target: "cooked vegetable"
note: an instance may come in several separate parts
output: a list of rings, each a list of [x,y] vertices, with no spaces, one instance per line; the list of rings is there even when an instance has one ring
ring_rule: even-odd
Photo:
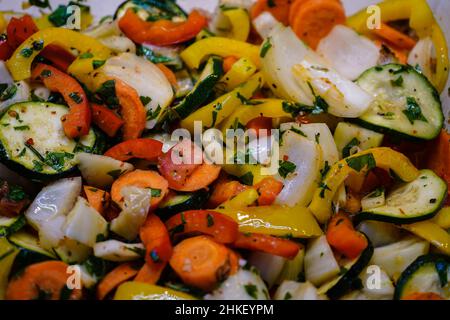
[[[136,282],[125,282],[118,287],[114,296],[114,300],[194,300],[195,298],[183,292],[174,290],[164,287],[142,283]]]
[[[186,284],[208,291],[215,288],[218,284],[237,272],[238,266],[238,259],[235,253],[226,247],[218,243],[214,242],[211,238],[204,236],[199,236],[184,240],[174,247],[174,251],[170,261],[170,265]]]
[[[109,205],[110,198],[110,194],[107,192],[103,190],[96,188],[88,186],[84,186],[83,189],[84,193],[89,204],[95,210],[102,215],[104,214],[105,210]]]
[[[225,74],[220,80],[216,86],[219,89],[227,91],[230,91],[234,89],[238,86],[247,81],[257,70],[256,65],[249,59],[244,57],[235,61],[232,65],[227,68],[224,61],[224,70]],[[234,59],[238,59],[233,56],[230,56]]]
[[[121,143],[117,145],[106,151],[104,155],[120,161],[127,161],[133,158],[143,159],[150,161],[156,161],[158,157],[162,155],[162,148],[163,144],[159,141],[151,139],[140,138],[142,139],[129,140]]]
[[[450,235],[447,231],[436,224],[430,221],[423,221],[407,225],[403,225],[402,227],[407,230],[429,242],[433,245],[440,251],[445,254],[450,255]]]
[[[93,150],[99,140],[94,131],[90,130],[89,134],[78,141],[67,138],[64,134],[61,118],[67,115],[69,111],[65,106],[50,103],[32,102],[25,102],[10,106],[6,112],[1,116],[0,141],[1,148],[0,157],[5,164],[34,178],[47,180],[68,173],[73,170],[76,164],[75,155],[84,148]]]
[[[391,244],[395,242],[400,241],[403,233],[398,227],[390,223],[375,221],[368,220],[364,221],[357,225],[356,229],[365,234],[375,248]]]
[[[151,266],[151,265],[160,263],[164,263],[168,262],[171,256],[173,251],[168,228],[164,224],[156,215],[150,214],[140,230],[140,237],[146,249],[146,254],[145,259],[147,264]]]
[[[252,7],[250,13],[252,20],[256,18],[264,12],[270,12],[277,20],[287,26],[289,15],[290,5],[291,1],[283,0],[275,0],[270,2],[263,0],[258,0]]]
[[[256,269],[261,277],[267,284],[269,288],[273,287],[283,269],[283,267],[286,263],[286,259],[280,256],[274,255],[260,251],[255,251],[250,254],[248,258],[248,263]]]
[[[274,300],[326,300],[325,296],[319,294],[316,287],[309,282],[305,282],[301,283],[293,281],[284,281],[278,288],[274,296]]]
[[[357,220],[376,220],[388,222],[393,222],[406,224],[429,219],[435,215],[442,205],[447,193],[447,186],[445,182],[437,176],[430,170],[421,170],[419,175],[415,180],[399,186],[390,192],[386,197],[385,204],[368,209],[363,209],[363,211],[357,215]]]
[[[142,19],[150,21],[154,21],[163,18],[168,18],[172,19],[174,18],[185,19],[187,15],[174,1],[168,1],[160,2],[162,1],[134,0],[123,2],[117,9],[114,16],[114,20],[120,18],[125,14],[128,9],[133,9]]]
[[[229,37],[241,41],[246,41],[250,33],[250,18],[248,13],[246,9],[241,8],[232,9],[223,11],[223,15],[229,19],[231,27],[230,33]]]
[[[104,132],[110,137],[114,137],[122,126],[123,126],[124,122],[117,114],[108,108],[102,105],[91,103],[92,115],[92,122],[100,128]]]
[[[450,265],[450,261],[448,256],[431,254],[418,257],[415,261],[404,270],[397,282],[394,298],[397,300],[410,299],[411,295],[421,293],[433,293],[444,299],[448,299],[449,297],[448,291],[449,283],[448,276]],[[416,300],[422,300],[420,297]]]
[[[361,124],[368,127],[381,132],[387,132],[398,133],[401,135],[419,139],[431,140],[437,137],[443,125],[443,115],[439,95],[431,83],[421,74],[412,67],[403,65],[389,64],[383,66],[371,68],[358,78],[357,83],[366,91],[372,93],[375,97],[375,101],[367,112],[360,117]]]
[[[93,246],[94,254],[97,257],[108,261],[123,262],[127,261],[136,260],[142,257],[145,252],[144,246],[140,243],[136,244],[131,244],[122,242],[115,240],[108,240],[106,241],[98,242]]]
[[[8,285],[8,281],[11,269],[13,265],[14,261],[16,257],[19,252],[12,244],[10,244],[6,238],[0,238],[0,299],[4,300],[6,292]]]
[[[129,280],[137,274],[138,270],[134,264],[130,263],[123,263],[118,266],[106,275],[97,286],[97,298],[102,301],[106,296],[118,286],[124,282]]]
[[[191,193],[183,193],[172,196],[168,195],[159,205],[155,213],[162,218],[165,219],[169,218],[174,215],[184,211],[200,209],[203,207],[208,200],[209,196],[209,192],[204,189]]]
[[[233,244],[236,248],[246,249],[254,251],[259,251],[275,255],[289,259],[292,259],[296,256],[300,249],[300,246],[294,242],[286,239],[282,239],[267,235],[254,233],[252,234],[248,234],[240,233],[237,239]]]

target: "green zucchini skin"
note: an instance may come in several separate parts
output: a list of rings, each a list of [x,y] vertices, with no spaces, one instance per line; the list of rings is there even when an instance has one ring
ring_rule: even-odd
[[[0,162],[12,170],[32,180],[39,182],[47,182],[56,179],[68,176],[76,172],[76,165],[74,162],[67,166],[68,158],[63,158],[64,166],[59,170],[54,170],[46,166],[44,170],[39,171],[34,168],[31,162],[33,160],[43,163],[38,157],[28,157],[26,161],[20,158],[20,155],[14,155],[17,151],[13,152],[8,149],[7,145],[14,142],[13,135],[7,131],[10,127],[11,117],[9,113],[24,108],[28,114],[28,120],[23,122],[24,125],[31,128],[26,131],[30,130],[34,130],[40,125],[33,126],[32,118],[34,113],[43,115],[48,109],[49,129],[54,129],[51,124],[55,115],[49,113],[64,110],[69,110],[67,106],[44,102],[22,102],[9,106],[0,116],[0,153]],[[82,145],[75,141],[66,139],[62,140],[56,140],[53,145],[47,144],[45,152],[67,152],[74,155],[79,152],[88,151],[94,153],[102,153],[106,146],[105,136],[98,129],[91,129],[89,134],[88,145]],[[47,136],[36,137],[30,132],[30,137],[37,143],[46,140]],[[25,150],[27,154],[33,153],[30,149],[25,147],[26,139],[20,141],[20,149]],[[57,139],[54,134],[52,139]]]
[[[351,267],[339,280],[333,287],[329,289],[326,293],[329,298],[334,300],[338,299],[344,295],[352,290],[355,284],[355,280],[358,279],[359,274],[363,271],[370,261],[372,257],[374,250],[373,246],[368,237],[364,235],[368,241],[368,245],[364,251],[361,254],[358,259]]]
[[[394,300],[401,300],[405,295],[404,291],[405,287],[417,271],[428,264],[433,264],[437,267],[441,268],[443,267],[450,268],[450,257],[445,255],[437,254],[427,254],[419,257],[410,265],[403,271],[399,279],[398,279],[394,294]],[[447,279],[447,284],[448,282],[450,279]]]
[[[21,215],[12,219],[16,219],[11,224],[7,225],[0,225],[0,237],[6,237],[18,231],[23,227],[26,225],[26,221],[25,216]]]
[[[376,66],[365,71],[356,81],[362,88],[369,92],[371,88],[385,94],[391,93],[398,99],[399,92],[392,93],[388,91],[396,86],[401,93],[401,97],[407,98],[411,97],[415,99],[419,106],[419,111],[427,110],[424,114],[428,116],[428,121],[423,121],[416,118],[409,124],[405,127],[405,123],[408,123],[408,119],[403,114],[405,109],[401,110],[392,106],[389,112],[394,109],[393,116],[397,119],[380,119],[384,116],[376,114],[370,110],[357,119],[352,119],[352,121],[368,129],[381,133],[389,134],[413,141],[431,140],[437,137],[444,125],[444,117],[439,93],[436,89],[426,77],[411,66],[391,63],[381,66]],[[416,122],[428,127],[417,130]],[[387,73],[383,82],[377,77],[383,73]],[[385,101],[380,100],[378,105],[382,106]],[[401,80],[399,84],[393,84],[399,79]],[[430,117],[435,120],[429,123]],[[383,84],[386,91],[381,90]],[[426,105],[426,109],[420,107]]]
[[[127,5],[132,5],[140,8],[144,10],[149,12],[149,14],[158,14],[162,16],[165,14],[165,18],[179,17],[186,18],[187,16],[186,12],[180,7],[172,0],[163,0],[165,1],[157,0],[128,0],[119,5],[114,15],[115,20],[125,10]]]
[[[372,220],[391,223],[398,224],[409,224],[426,220],[430,219],[436,215],[442,207],[446,201],[448,188],[446,183],[440,178],[436,175],[430,170],[422,170],[418,178],[410,183],[417,182],[421,182],[421,177],[428,176],[425,174],[430,174],[434,175],[438,182],[440,182],[441,194],[439,198],[435,199],[436,203],[431,208],[424,212],[419,215],[411,216],[403,215],[393,216],[395,215],[383,214],[380,210],[382,209],[376,208],[370,210],[372,211],[361,212],[356,215],[354,219],[355,223],[357,224],[362,221],[367,220]],[[380,212],[375,212],[378,210]],[[388,194],[387,200],[389,196]]]
[[[171,205],[168,202],[167,205],[163,207],[159,207],[155,212],[161,219],[166,220],[175,215],[181,212],[191,210],[195,210],[202,209],[204,205],[208,200],[210,196],[210,191],[203,189],[190,194],[180,194],[180,196],[188,196],[187,200],[182,202]]]

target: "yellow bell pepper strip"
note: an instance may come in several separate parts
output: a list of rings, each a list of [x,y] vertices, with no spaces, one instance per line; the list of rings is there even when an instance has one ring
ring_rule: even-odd
[[[246,42],[222,37],[209,37],[196,42],[181,52],[180,56],[189,68],[194,69],[198,69],[202,61],[207,57],[211,55],[217,55],[222,57],[233,56],[240,58],[245,57],[249,58],[259,69],[260,66],[259,47]]]
[[[223,15],[228,18],[231,26],[231,33],[229,36],[230,38],[241,41],[246,41],[250,33],[250,18],[248,13],[245,9],[239,8],[234,9],[230,9],[223,11]]]
[[[435,223],[428,221],[423,221],[417,223],[406,225],[402,225],[402,229],[403,228],[428,241],[435,246],[438,250],[447,255],[450,255],[450,234],[445,230]]]
[[[8,284],[8,280],[11,269],[16,256],[19,252],[18,248],[13,245],[5,238],[0,238],[0,300],[4,300],[6,291]]]
[[[251,120],[261,116],[272,118],[292,118],[292,114],[287,112],[284,107],[285,101],[280,99],[259,99],[257,100],[252,100],[253,105],[243,105],[239,108],[234,111],[221,125],[222,132],[225,133],[227,129],[236,129],[236,126],[239,125],[245,126]]]
[[[228,92],[234,89],[239,85],[247,81],[257,70],[256,65],[248,58],[245,57],[240,59],[233,64],[231,68],[221,79],[218,84],[219,89]]]
[[[196,298],[186,293],[155,285],[133,281],[122,283],[117,289],[113,300],[196,300]]]
[[[351,173],[365,175],[371,168],[378,167],[390,171],[392,170],[399,178],[406,182],[410,182],[417,178],[419,174],[419,170],[411,163],[407,157],[400,153],[389,148],[383,147],[366,150],[341,160],[332,166],[314,193],[313,198],[309,206],[310,209],[320,223],[325,224],[332,214],[332,201],[340,186]]]
[[[250,99],[256,91],[263,86],[263,80],[262,73],[257,73],[250,78],[247,82],[228,93],[224,95],[207,105],[199,109],[180,122],[181,127],[188,130],[192,133],[194,132],[194,121],[201,121],[202,126],[208,128],[216,127],[234,111],[238,107],[242,104],[242,98]]]
[[[33,44],[42,43],[43,49],[50,44],[56,44],[68,50],[74,48],[83,53],[90,52],[92,57],[83,59],[79,57],[75,60],[69,68],[68,72],[75,76],[78,80],[87,85],[91,83],[89,73],[94,70],[94,61],[101,61],[105,60],[111,56],[111,51],[97,40],[83,34],[68,29],[60,28],[50,28],[39,31],[30,37],[16,49],[11,58],[7,61],[7,65],[15,81],[19,81],[27,79],[31,76],[31,65],[35,57],[39,54],[40,50],[33,50]]]
[[[443,207],[432,220],[435,223],[444,229],[450,229],[450,207]]]
[[[0,12],[0,34],[5,32],[4,31],[6,30],[7,23],[5,18],[3,14],[3,13]]]
[[[216,209],[215,211],[226,215],[234,219],[239,225],[239,231],[246,233],[254,233],[265,234],[274,236],[300,238],[308,238],[320,236],[322,231],[308,208],[296,206],[292,207],[271,205],[267,206],[240,208]]]
[[[229,200],[221,204],[217,209],[240,209],[248,207],[252,205],[256,202],[259,197],[259,196],[258,192],[254,189],[247,189]]]
[[[409,19],[409,24],[412,29],[416,31],[420,38],[431,36],[437,54],[436,69],[436,73],[431,80],[432,82],[441,93],[444,89],[447,81],[449,69],[448,52],[447,44],[443,33],[438,23],[435,19],[433,13],[426,0],[387,0],[376,5],[380,8],[381,14],[381,21],[386,22],[398,20]],[[365,8],[347,19],[347,24],[358,32],[363,34],[370,35],[371,31],[368,27],[368,20],[372,13],[368,13]]]

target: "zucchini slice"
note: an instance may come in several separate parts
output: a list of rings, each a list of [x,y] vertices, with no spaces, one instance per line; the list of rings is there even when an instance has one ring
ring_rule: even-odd
[[[357,285],[358,277],[361,273],[366,267],[370,261],[373,254],[374,250],[373,246],[367,236],[368,245],[365,250],[361,253],[359,257],[350,261],[346,263],[341,268],[341,274],[340,276],[325,284],[318,289],[318,294],[325,294],[331,299],[338,299],[347,293],[348,293]]]
[[[0,216],[0,237],[7,236],[19,230],[26,224],[26,220],[24,216],[20,215],[21,216],[13,217],[6,217]]]
[[[186,19],[187,15],[175,2],[174,0],[168,0],[164,1],[156,0],[130,0],[122,3],[115,12],[114,19],[118,19],[123,16],[128,9],[134,9],[141,18],[148,21],[154,21],[162,19],[166,19],[170,20],[174,18],[182,19]]]
[[[432,171],[427,169],[420,171],[419,177],[413,181],[401,185],[392,191],[386,197],[385,204],[371,209],[367,209],[359,214],[355,217],[357,221],[368,220],[374,220],[394,223],[407,224],[430,219],[438,212],[446,198],[447,194],[447,184]]]
[[[88,149],[91,153],[96,146],[97,136],[93,129],[89,134],[78,141],[70,139],[65,136],[61,119],[69,110],[66,106],[49,103],[33,102],[24,102],[11,105],[0,118],[0,160],[14,171],[23,173],[31,178],[39,180],[47,180],[51,178],[59,177],[72,171],[76,167],[75,153]]]
[[[164,219],[168,219],[172,216],[179,213],[184,211],[191,210],[201,209],[206,202],[209,198],[210,192],[205,189],[193,193],[183,194],[179,194],[173,197],[169,198],[161,203],[155,213],[160,217]]]
[[[437,294],[446,299],[450,299],[450,260],[449,256],[434,254],[419,256],[411,265],[406,268],[399,278],[394,295],[394,300],[400,300],[414,293],[419,293],[432,292]]]
[[[390,132],[415,139],[419,139],[430,140],[435,138],[440,132],[444,122],[444,118],[439,94],[427,78],[410,66],[395,64],[388,64],[383,66],[377,66],[364,72],[357,81],[357,84],[367,91],[375,96],[375,101],[369,110],[359,118],[360,124],[368,128],[381,132]]]

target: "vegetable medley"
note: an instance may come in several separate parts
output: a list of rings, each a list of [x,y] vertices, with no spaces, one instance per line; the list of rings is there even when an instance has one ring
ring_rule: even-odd
[[[450,177],[450,134],[446,132],[440,96],[448,79],[448,55],[445,37],[425,0],[388,0],[378,4],[379,14],[365,10],[348,17],[340,0],[222,0],[213,15],[197,8],[188,14],[172,0],[126,0],[112,16],[92,18],[88,2],[74,2],[47,9],[48,1],[32,2],[41,6],[41,17],[8,11],[0,14],[0,161],[11,170],[33,182],[21,187],[10,181],[0,181],[0,299],[22,300],[37,299],[280,299],[285,300],[364,299],[442,300],[450,298],[450,204],[447,200]]]

